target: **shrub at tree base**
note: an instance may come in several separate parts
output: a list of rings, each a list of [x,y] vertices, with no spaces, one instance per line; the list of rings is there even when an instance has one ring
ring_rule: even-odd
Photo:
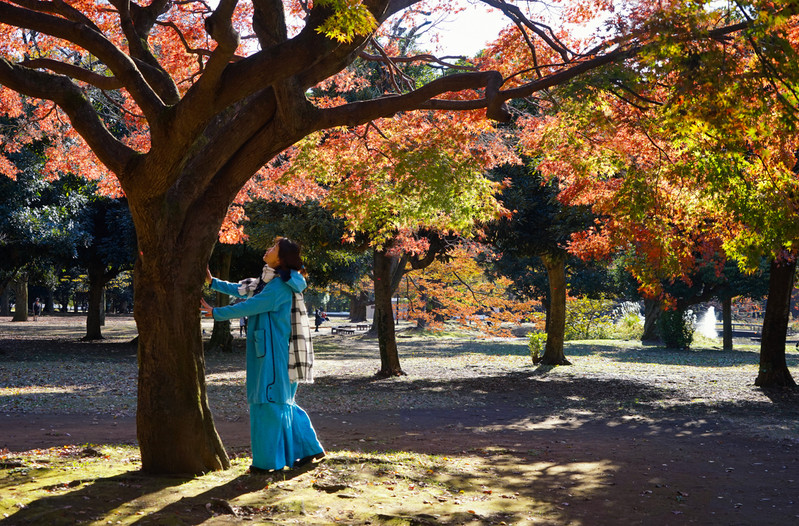
[[[681,310],[664,310],[661,314],[659,321],[660,325],[661,335],[663,342],[667,348],[686,349],[690,348],[693,339],[694,327],[692,316],[686,312]]]
[[[533,364],[537,364],[540,362],[542,354],[546,344],[547,337],[546,333],[532,332],[528,334],[528,345]]]

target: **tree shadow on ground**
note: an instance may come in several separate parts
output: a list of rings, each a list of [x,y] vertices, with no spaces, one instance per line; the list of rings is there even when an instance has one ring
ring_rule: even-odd
[[[0,351],[3,361],[19,362],[38,361],[46,360],[55,363],[79,361],[131,361],[135,362],[137,354],[137,347],[127,342],[94,341],[86,342],[78,340],[24,339],[0,339]]]
[[[186,483],[189,478],[161,477],[148,476],[138,471],[132,471],[118,475],[88,480],[77,479],[59,488],[52,488],[54,493],[62,489],[63,493],[38,499],[12,515],[7,521],[0,520],[0,524],[6,523],[16,525],[23,525],[27,524],[38,525],[46,524],[50,526],[70,525],[82,522],[91,522],[102,519],[116,509],[130,504],[140,498],[146,493],[154,493]],[[69,491],[70,485],[83,487]],[[83,506],[76,508],[76,504],[82,502]]]

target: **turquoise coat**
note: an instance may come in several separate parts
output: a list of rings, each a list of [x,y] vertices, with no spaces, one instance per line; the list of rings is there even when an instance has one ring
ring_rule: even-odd
[[[294,291],[300,293],[306,288],[306,281],[298,271],[291,271],[290,279],[285,282],[278,276],[270,280],[258,294],[237,304],[213,309],[213,316],[216,321],[221,321],[248,317],[246,352],[246,375],[247,399],[249,404],[277,403],[281,404],[292,403],[295,389],[289,382],[288,368],[289,341],[291,333],[291,311]],[[238,284],[224,281],[214,278],[211,284],[213,290],[239,298],[247,298],[238,292]]]

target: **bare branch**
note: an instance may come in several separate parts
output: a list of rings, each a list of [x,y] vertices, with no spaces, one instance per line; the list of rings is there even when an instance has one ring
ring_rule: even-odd
[[[576,54],[567,48],[557,37],[550,27],[541,23],[531,21],[524,15],[519,7],[507,3],[503,0],[480,0],[495,8],[500,10],[514,22],[518,26],[522,26],[526,27],[540,37],[547,45],[558,53],[564,61],[569,61],[570,57]]]
[[[411,56],[397,56],[387,57],[388,60],[396,64],[422,62],[432,64],[437,64],[445,67],[467,71],[477,71],[477,67],[454,64],[444,59],[452,57],[437,57],[431,54],[418,54]],[[365,51],[360,51],[358,56],[364,60],[376,62],[386,63],[386,59],[382,55],[377,55],[371,54]]]

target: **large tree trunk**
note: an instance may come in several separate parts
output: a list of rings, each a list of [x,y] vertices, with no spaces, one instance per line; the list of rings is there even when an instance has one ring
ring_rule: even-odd
[[[138,385],[137,434],[142,460],[142,469],[147,473],[194,474],[228,468],[230,463],[214,424],[206,393],[204,355],[200,324],[199,308],[206,265],[213,245],[213,236],[206,231],[216,227],[196,224],[196,235],[191,239],[174,240],[160,234],[177,230],[162,225],[148,232],[143,220],[136,224],[140,253],[136,263],[134,284],[135,302],[134,315],[139,333],[138,340],[139,374]]]
[[[395,326],[392,304],[392,297],[394,290],[392,286],[392,268],[396,263],[396,259],[387,255],[385,251],[374,251],[374,259],[375,325],[377,329],[381,363],[381,368],[376,375],[383,377],[405,375],[400,366],[396,341]]]
[[[28,320],[28,285],[26,276],[23,276],[12,282],[15,293],[15,311],[11,322],[23,322]]]
[[[555,256],[541,256],[547,271],[550,291],[550,314],[547,329],[547,338],[545,350],[540,363],[544,365],[572,365],[565,357],[564,350],[565,322],[566,318],[566,290],[565,257]]]
[[[361,290],[350,296],[350,320],[353,322],[363,322],[367,320],[367,313],[368,295],[365,291]]]
[[[214,321],[212,333],[208,346],[208,352],[218,351],[232,353],[233,349],[233,337],[231,333],[231,320]],[[230,268],[232,260],[232,253],[229,245],[216,245],[221,251],[219,262],[219,266],[214,274],[223,280],[230,280]],[[216,292],[216,306],[222,307],[230,304],[230,298],[228,295]]]
[[[644,327],[641,339],[642,342],[660,342],[660,335],[658,330],[659,324],[659,320],[662,310],[660,301],[653,299],[644,299]]]
[[[754,384],[761,387],[797,387],[786,364],[785,343],[790,312],[790,301],[794,285],[796,266],[796,260],[784,261],[776,260],[771,262],[769,285],[769,290],[763,323],[760,356],[760,364],[759,373]]]
[[[722,332],[723,346],[723,350],[733,350],[732,316],[732,297],[721,297],[722,309],[722,313],[723,327]]]
[[[103,300],[103,294],[106,283],[105,272],[104,266],[96,265],[90,265],[88,269],[89,287],[89,293],[86,332],[83,341],[90,341],[103,339],[101,328],[103,320],[102,310],[104,309]]]

